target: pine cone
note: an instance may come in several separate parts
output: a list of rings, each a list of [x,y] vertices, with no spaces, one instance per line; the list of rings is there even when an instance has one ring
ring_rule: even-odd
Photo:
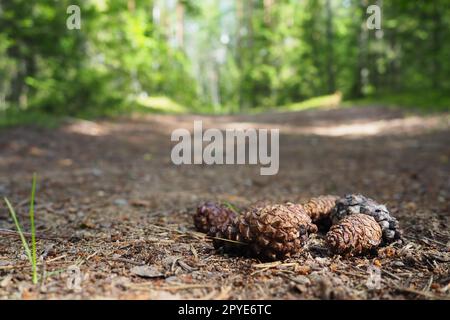
[[[304,211],[301,205],[297,205],[289,203],[285,205],[270,205],[262,207],[254,207],[235,219],[233,223],[219,228],[212,228],[210,234],[215,237],[241,242],[239,243],[214,239],[214,246],[217,248],[222,248],[226,251],[236,252],[244,254],[258,257],[265,260],[271,260],[284,259],[300,251],[308,237],[308,233],[317,232],[317,227],[311,223],[311,219]]]
[[[359,214],[357,213],[344,218],[337,224],[333,225],[326,235],[326,242],[332,252],[344,255],[359,255],[377,247],[381,243],[382,237],[382,231],[380,226],[373,217],[365,214]]]
[[[249,250],[248,243],[244,241],[236,226],[238,218],[236,218],[235,221],[216,227],[211,227],[207,235],[213,238],[213,242],[214,248],[218,250],[222,250],[227,253],[249,255],[251,254]]]
[[[226,205],[210,202],[206,202],[198,207],[196,213],[193,217],[195,227],[199,232],[208,233],[212,227],[219,227],[225,224],[228,224],[236,218],[237,214]]]
[[[303,206],[305,211],[311,218],[313,222],[316,222],[324,219],[329,218],[334,209],[336,205],[336,202],[340,197],[332,195],[325,195],[321,196],[312,198],[307,202]]]
[[[399,228],[399,224],[397,219],[391,215],[385,205],[381,205],[375,201],[360,194],[350,194],[336,201],[336,205],[335,209],[332,213],[331,216],[333,224],[335,224],[346,216],[354,214],[360,213],[372,216],[382,229],[383,237],[383,244],[387,244],[401,238],[401,232]]]

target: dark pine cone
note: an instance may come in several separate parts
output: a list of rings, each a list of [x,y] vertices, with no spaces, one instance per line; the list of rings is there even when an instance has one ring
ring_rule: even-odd
[[[308,233],[317,232],[317,227],[311,223],[310,217],[306,214],[301,206],[288,203],[284,205],[270,205],[262,207],[254,207],[235,219],[233,223],[219,228],[211,228],[210,235],[216,237],[213,244],[217,248],[223,248],[224,250],[247,255],[255,256],[264,260],[273,260],[284,259],[300,251],[308,237]],[[224,241],[216,238],[232,240],[233,241]]]
[[[331,216],[334,225],[346,216],[360,213],[372,216],[382,229],[383,239],[383,243],[387,244],[401,238],[401,233],[397,219],[391,215],[385,205],[382,205],[371,199],[359,194],[350,194],[336,201],[336,207]]]
[[[334,209],[336,205],[336,202],[340,197],[332,195],[324,195],[312,198],[307,202],[303,204],[303,206],[306,212],[311,218],[313,222],[319,221],[325,218],[329,218]]]
[[[326,242],[331,251],[337,254],[348,255],[358,255],[367,252],[376,247],[381,243],[382,237],[382,231],[380,225],[376,222],[374,218],[368,215],[358,213],[343,218],[338,224],[333,225],[326,235]]]
[[[237,215],[232,209],[225,205],[211,202],[207,202],[197,207],[196,213],[193,217],[195,227],[199,232],[208,233],[212,227],[216,227],[217,228],[225,224],[228,224],[235,219]]]

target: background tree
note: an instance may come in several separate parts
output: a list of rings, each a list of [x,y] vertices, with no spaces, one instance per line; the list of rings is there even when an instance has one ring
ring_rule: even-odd
[[[0,110],[29,110],[62,115],[93,116],[133,110],[144,100],[164,95],[193,111],[236,112],[258,107],[273,107],[286,105],[314,97],[341,92],[346,98],[381,97],[394,93],[431,94],[435,97],[448,95],[450,87],[450,3],[445,0],[424,1],[312,0],[251,0],[247,1],[185,0],[160,0],[94,1],[42,0],[35,2],[20,0],[2,0],[0,6]],[[68,30],[65,26],[67,17],[66,8],[72,4],[80,5],[82,17],[82,30]],[[382,30],[368,30],[367,25],[367,6],[377,4],[382,10]]]

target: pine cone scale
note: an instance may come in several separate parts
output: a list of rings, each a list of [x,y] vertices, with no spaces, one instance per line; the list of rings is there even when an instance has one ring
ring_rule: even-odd
[[[231,243],[224,241],[215,240],[214,244],[216,248],[222,248],[228,251],[238,251],[267,260],[284,259],[296,253],[300,252],[307,238],[308,230],[315,230],[309,217],[305,214],[303,210],[296,210],[288,205],[270,205],[263,207],[253,208],[234,220],[232,223],[231,233],[225,234],[219,230],[214,234],[224,236],[231,240],[241,238],[247,244],[242,246],[235,246]]]
[[[347,216],[357,214],[365,214],[373,217],[382,229],[383,237],[383,243],[386,244],[393,242],[394,240],[401,239],[401,233],[397,219],[391,215],[385,205],[382,205],[371,199],[359,194],[350,194],[336,201],[336,205],[335,208],[331,214],[331,218],[334,225]]]
[[[318,231],[317,223],[324,221],[328,225],[320,224],[321,229],[328,229],[326,236],[326,243],[332,252],[344,255],[357,255],[367,252],[381,244],[390,243],[401,236],[397,220],[389,212],[385,206],[361,195],[347,195],[343,198],[329,195],[316,197],[304,204],[265,205],[259,204],[239,215],[228,207],[218,204],[206,203],[198,208],[194,220],[197,230],[208,233],[213,239],[214,247],[223,251],[254,256],[267,260],[284,259],[301,251],[310,234]]]
[[[310,216],[313,222],[316,222],[323,219],[329,218],[335,207],[335,203],[339,198],[338,196],[330,195],[321,196],[312,198],[307,202],[303,204],[304,211]]]
[[[367,252],[376,247],[381,243],[382,237],[382,232],[381,228],[374,218],[368,215],[362,214],[353,214],[344,218],[337,224],[332,226],[326,236],[326,241],[332,252],[345,255],[358,255]]]
[[[229,224],[232,220],[236,218],[237,214],[228,207],[224,205],[211,202],[206,202],[198,207],[195,215],[193,216],[194,224],[197,230],[204,233],[208,233],[210,229],[214,227],[217,228],[223,225]]]

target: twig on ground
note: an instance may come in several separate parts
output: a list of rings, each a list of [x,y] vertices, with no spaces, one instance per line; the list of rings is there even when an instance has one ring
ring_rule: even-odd
[[[146,264],[142,262],[138,262],[130,259],[122,258],[111,258],[112,261],[127,263],[139,266],[145,265]]]
[[[426,292],[430,291],[431,286],[433,282],[433,275],[431,275],[429,280],[427,284],[422,290],[422,291]]]
[[[394,274],[384,269],[381,270],[381,271],[386,274],[397,280],[401,280],[401,278]]]
[[[432,299],[443,299],[443,297],[436,295],[433,294],[429,292],[426,292],[409,288],[402,287],[396,286],[395,289],[401,291],[418,295],[426,297]]]
[[[182,290],[200,288],[216,288],[219,286],[216,284],[184,284],[169,286],[154,286],[154,282],[147,282],[143,283],[134,283],[126,284],[126,286],[132,289],[144,289],[163,290],[167,290],[171,291]]]
[[[51,240],[56,240],[67,239],[71,237],[65,236],[51,236],[43,235],[39,233],[36,233],[36,239]],[[20,236],[19,232],[12,230],[0,228],[0,234],[2,235],[9,236],[13,236],[20,237]],[[25,237],[30,238],[32,237],[32,234],[27,232],[22,232]]]

